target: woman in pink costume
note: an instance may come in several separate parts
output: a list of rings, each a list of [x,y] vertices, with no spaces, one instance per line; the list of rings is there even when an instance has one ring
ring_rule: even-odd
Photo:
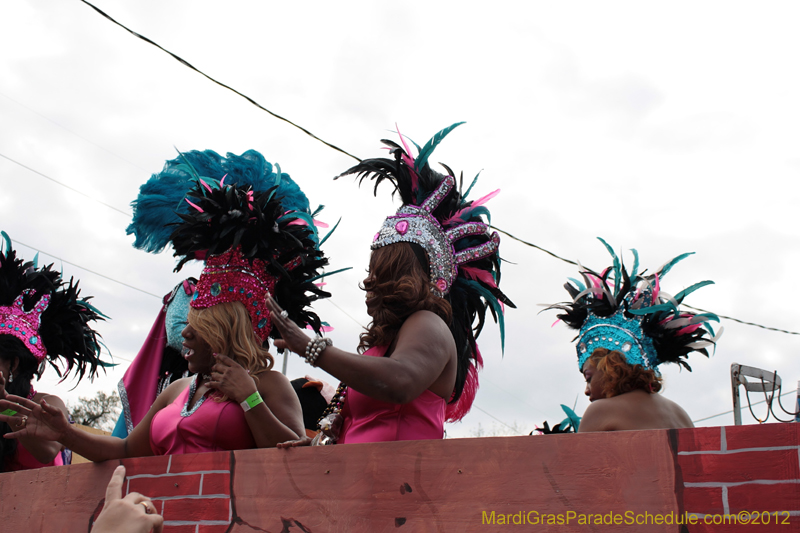
[[[20,411],[37,421],[11,435],[21,437],[36,434],[58,441],[93,461],[127,457],[269,447],[304,434],[300,404],[287,378],[272,369],[274,361],[266,342],[272,330],[266,299],[271,293],[282,302],[295,321],[320,329],[320,320],[305,308],[315,298],[326,295],[313,284],[319,268],[328,263],[318,246],[318,240],[306,197],[287,175],[272,172],[272,166],[253,150],[239,157],[228,153],[227,160],[210,151],[188,153],[167,164],[163,173],[171,176],[175,171],[192,173],[194,187],[185,198],[190,207],[169,237],[180,260],[177,271],[189,260],[205,258],[205,266],[196,286],[183,335],[184,356],[194,377],[176,380],[163,391],[139,424],[125,439],[92,435],[71,429],[62,414],[48,405],[17,398]],[[224,176],[249,171],[263,174],[264,187],[225,185]],[[198,173],[214,169],[215,157],[220,168],[212,175]]]
[[[478,386],[477,369],[482,363],[476,341],[488,308],[503,329],[502,305],[513,305],[499,289],[499,236],[490,232],[482,217],[489,214],[484,204],[494,193],[474,202],[467,201],[449,167],[445,176],[432,170],[427,160],[436,146],[458,123],[436,134],[413,159],[408,148],[385,140],[394,159],[368,159],[342,174],[376,179],[376,186],[385,179],[393,183],[404,205],[384,222],[373,243],[368,277],[363,281],[368,314],[373,318],[366,332],[362,334],[356,354],[333,348],[329,339],[311,339],[288,318],[276,315],[275,324],[283,338],[275,343],[304,356],[307,362],[324,370],[343,381],[320,423],[321,432],[315,443],[352,443],[443,438],[445,421],[458,421],[469,411]],[[273,314],[280,315],[280,302],[268,301]],[[280,447],[308,444],[306,439],[284,443]]]
[[[92,377],[103,364],[99,358],[100,348],[95,331],[88,326],[91,321],[102,320],[101,315],[80,296],[76,283],[63,281],[60,274],[52,270],[52,264],[39,269],[35,263],[25,263],[17,257],[7,233],[2,232],[0,259],[0,399],[19,397],[36,402],[44,402],[63,417],[67,415],[67,408],[59,397],[34,390],[32,383],[34,377],[40,378],[47,360],[61,377],[61,366],[66,369],[64,376],[74,370],[79,379],[88,371]],[[69,464],[71,455],[59,442],[34,435],[27,435],[18,439],[0,439],[0,472],[21,470]],[[0,428],[3,436],[25,430],[29,419],[22,410],[8,406],[0,408]]]

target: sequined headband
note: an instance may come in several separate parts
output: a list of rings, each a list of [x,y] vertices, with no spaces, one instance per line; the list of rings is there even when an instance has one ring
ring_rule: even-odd
[[[585,362],[597,348],[601,348],[622,353],[629,365],[641,365],[647,369],[654,369],[659,363],[656,350],[652,339],[644,334],[642,327],[643,316],[625,317],[624,309],[620,308],[611,317],[599,317],[590,312],[581,330],[576,347],[578,355],[579,370],[582,370]]]
[[[495,232],[491,234],[490,240],[480,245],[456,252],[453,243],[461,238],[471,235],[489,234],[487,225],[480,222],[466,222],[445,231],[432,213],[455,185],[455,179],[448,175],[420,206],[404,205],[398,209],[396,215],[387,217],[370,247],[374,250],[384,246],[400,242],[415,243],[423,247],[428,255],[431,281],[433,285],[432,291],[439,297],[444,297],[449,291],[458,274],[459,265],[485,257],[495,253],[499,245],[499,235]]]
[[[48,353],[38,333],[41,323],[41,315],[48,307],[50,300],[50,294],[44,294],[30,311],[24,311],[23,301],[24,295],[35,294],[32,290],[26,288],[15,300],[11,306],[0,306],[0,334],[11,335],[21,340],[38,362],[42,362]]]
[[[248,260],[242,257],[241,248],[237,246],[224,253],[207,258],[205,266],[197,284],[190,306],[197,309],[207,308],[221,303],[238,301],[244,304],[250,316],[254,332],[262,341],[266,340],[271,328],[269,313],[266,303],[266,296],[273,294],[276,281],[275,277],[267,272],[265,262],[259,259]]]

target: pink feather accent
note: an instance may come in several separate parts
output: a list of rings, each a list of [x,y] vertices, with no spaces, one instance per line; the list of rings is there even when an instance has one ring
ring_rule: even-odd
[[[320,330],[323,332],[329,332],[334,330],[334,328],[330,326],[322,325],[321,324]],[[312,329],[311,325],[308,325],[307,324],[306,329],[311,330],[313,331],[313,327]]]
[[[227,176],[227,174],[225,174],[220,181],[220,186],[221,188],[224,184],[224,181]]]
[[[199,182],[210,192],[213,192],[211,188],[204,180],[200,179],[199,178]]]
[[[479,269],[472,267],[464,266],[460,266],[459,269],[462,272],[469,278],[475,280],[479,280],[483,282],[492,287],[496,288],[497,286],[493,276],[487,271]]]
[[[483,359],[476,344],[475,361],[470,366],[462,393],[458,400],[454,403],[448,403],[446,409],[445,418],[447,422],[455,422],[461,420],[470,410],[474,401],[479,385],[478,371],[483,367]]]
[[[411,151],[403,136],[399,130],[399,126],[396,124],[396,129],[399,136],[402,144],[405,150],[405,153],[401,155],[401,159],[408,165],[409,171],[411,175],[412,181],[411,188],[415,195],[418,187],[418,176],[415,170],[415,161],[410,155]]]
[[[677,335],[682,335],[694,332],[696,330],[701,327],[702,324],[696,324],[694,325],[690,325],[678,330]]]
[[[658,300],[658,296],[660,292],[660,287],[659,278],[658,274],[655,274],[655,280],[653,292],[651,305],[655,305],[656,304]]]
[[[560,322],[561,322],[561,319],[558,319],[550,326],[553,327]]]
[[[484,204],[496,196],[500,193],[500,189],[498,189],[473,202],[471,202],[469,206],[462,209],[453,214],[453,215],[443,222],[443,226],[448,226],[453,224],[453,222],[457,221],[466,222],[461,217],[462,213],[468,212],[475,208]]]
[[[313,221],[316,227],[326,229],[330,227],[329,224],[326,223],[316,219],[313,219]]]
[[[186,198],[184,198],[185,201],[199,212],[203,213],[204,211],[204,210]]]
[[[299,219],[294,219],[287,223],[287,226],[307,226],[307,222],[305,220]]]

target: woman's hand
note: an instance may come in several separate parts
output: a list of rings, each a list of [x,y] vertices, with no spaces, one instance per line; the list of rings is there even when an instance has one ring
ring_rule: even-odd
[[[207,383],[210,388],[217,390],[238,403],[240,403],[258,390],[254,380],[242,366],[226,355],[214,353],[215,363],[211,370],[211,381]]]
[[[10,416],[0,414],[0,421],[8,423],[14,431],[5,435],[6,438],[12,438],[31,437],[48,441],[61,441],[70,429],[70,425],[64,413],[59,409],[50,405],[42,398],[41,405],[25,398],[12,395],[6,395],[6,400],[0,400],[0,412],[10,409],[18,413]]]
[[[270,318],[273,326],[277,328],[281,335],[282,339],[276,339],[274,342],[275,347],[280,350],[287,349],[304,357],[307,345],[311,340],[307,334],[290,319],[281,315],[282,310],[270,295],[265,302],[271,313]]]
[[[306,446],[310,446],[312,442],[311,438],[307,436],[304,436],[299,439],[286,441],[276,445],[277,448],[282,449],[286,448]]]
[[[122,491],[126,470],[124,466],[117,466],[108,485],[103,509],[91,529],[92,533],[161,533],[163,529],[163,517],[157,514],[155,506],[150,499],[138,493],[130,493],[123,498]]]

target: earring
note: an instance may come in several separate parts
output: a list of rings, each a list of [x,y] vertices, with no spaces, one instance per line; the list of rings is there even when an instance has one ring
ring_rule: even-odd
[[[8,383],[12,383],[13,381],[13,373],[9,373],[8,382]]]

